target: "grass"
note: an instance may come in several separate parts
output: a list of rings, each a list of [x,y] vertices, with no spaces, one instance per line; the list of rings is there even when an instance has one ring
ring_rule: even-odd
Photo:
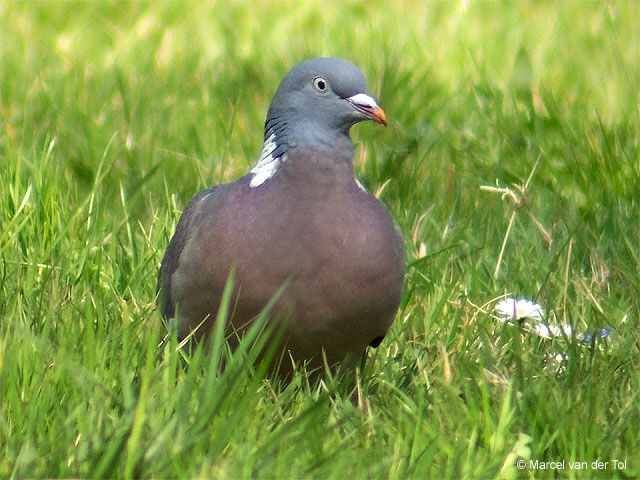
[[[640,475],[640,205],[638,2],[287,2],[286,7],[258,2],[208,3],[83,2],[66,3],[0,2],[0,457],[1,477],[544,478],[632,478]],[[264,116],[279,79],[300,59],[318,55],[344,56],[360,65],[391,120],[386,131],[371,124],[354,128],[356,174],[387,204],[404,233],[409,267],[402,307],[388,336],[357,373],[329,379],[316,388],[300,372],[286,388],[266,379],[249,340],[230,358],[221,339],[183,359],[174,338],[161,343],[165,332],[154,304],[158,264],[186,201],[207,185],[236,178],[253,166],[261,145]],[[544,306],[549,321],[571,324],[579,331],[610,326],[611,337],[583,345],[575,338],[543,339],[496,321],[491,312],[496,300],[506,294],[532,298]],[[566,461],[565,469],[531,470],[529,461]],[[517,203],[481,186],[507,187],[517,193]],[[586,471],[568,467],[575,461],[589,462]],[[603,470],[590,467],[598,459],[609,464]],[[613,460],[626,461],[625,468],[614,468]],[[528,183],[524,196],[515,187]]]

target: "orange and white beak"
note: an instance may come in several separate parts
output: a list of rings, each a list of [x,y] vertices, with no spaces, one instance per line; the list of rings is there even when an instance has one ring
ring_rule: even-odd
[[[350,97],[346,98],[346,100],[353,104],[361,112],[370,119],[377,123],[387,126],[387,120],[386,115],[382,108],[379,107],[374,99],[368,95],[363,93],[359,93]]]

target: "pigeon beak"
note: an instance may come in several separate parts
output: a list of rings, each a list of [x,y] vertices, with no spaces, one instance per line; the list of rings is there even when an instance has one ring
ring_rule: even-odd
[[[354,107],[370,119],[387,127],[387,120],[386,115],[382,108],[379,107],[373,98],[366,94],[362,93],[359,93],[350,97],[346,98]]]

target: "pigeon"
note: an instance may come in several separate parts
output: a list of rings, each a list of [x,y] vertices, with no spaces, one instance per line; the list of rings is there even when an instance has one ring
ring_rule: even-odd
[[[365,77],[353,63],[339,58],[314,58],[303,61],[289,71],[276,90],[265,121],[264,142],[257,164],[245,175],[231,183],[215,185],[197,194],[184,210],[161,263],[158,278],[158,304],[166,320],[176,328],[178,338],[202,339],[212,331],[225,286],[232,270],[235,278],[226,333],[242,334],[279,291],[279,295],[269,311],[269,318],[279,331],[280,368],[285,372],[302,363],[313,369],[349,363],[353,367],[369,346],[377,347],[384,338],[400,306],[405,273],[403,236],[385,206],[355,179],[353,167],[354,146],[349,131],[358,122],[369,120],[387,126],[386,114],[366,91]]]

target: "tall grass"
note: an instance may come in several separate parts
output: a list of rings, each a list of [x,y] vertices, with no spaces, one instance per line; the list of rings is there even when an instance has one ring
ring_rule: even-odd
[[[338,2],[234,3],[154,2],[0,2],[0,475],[4,477],[93,477],[544,478],[556,474],[567,478],[632,477],[640,475],[640,330],[640,179],[638,2]],[[187,356],[167,333],[155,308],[155,282],[160,259],[186,202],[204,186],[234,179],[249,169],[258,157],[267,105],[281,77],[300,59],[320,55],[345,56],[360,65],[391,120],[386,130],[367,124],[354,128],[356,175],[388,205],[404,234],[409,267],[401,309],[387,338],[360,369],[313,384],[299,371],[288,386],[265,377],[265,364],[255,360],[265,339],[257,329],[233,356],[220,337]],[[573,325],[578,332],[610,326],[611,336],[583,344],[578,337],[543,339],[496,320],[492,312],[496,300],[506,294],[534,299],[545,307],[547,321]],[[567,461],[565,469],[531,471],[530,462]],[[512,190],[516,197],[504,196],[481,186]],[[567,466],[574,461],[589,462],[584,472]],[[609,464],[600,470],[590,467],[598,459]]]

